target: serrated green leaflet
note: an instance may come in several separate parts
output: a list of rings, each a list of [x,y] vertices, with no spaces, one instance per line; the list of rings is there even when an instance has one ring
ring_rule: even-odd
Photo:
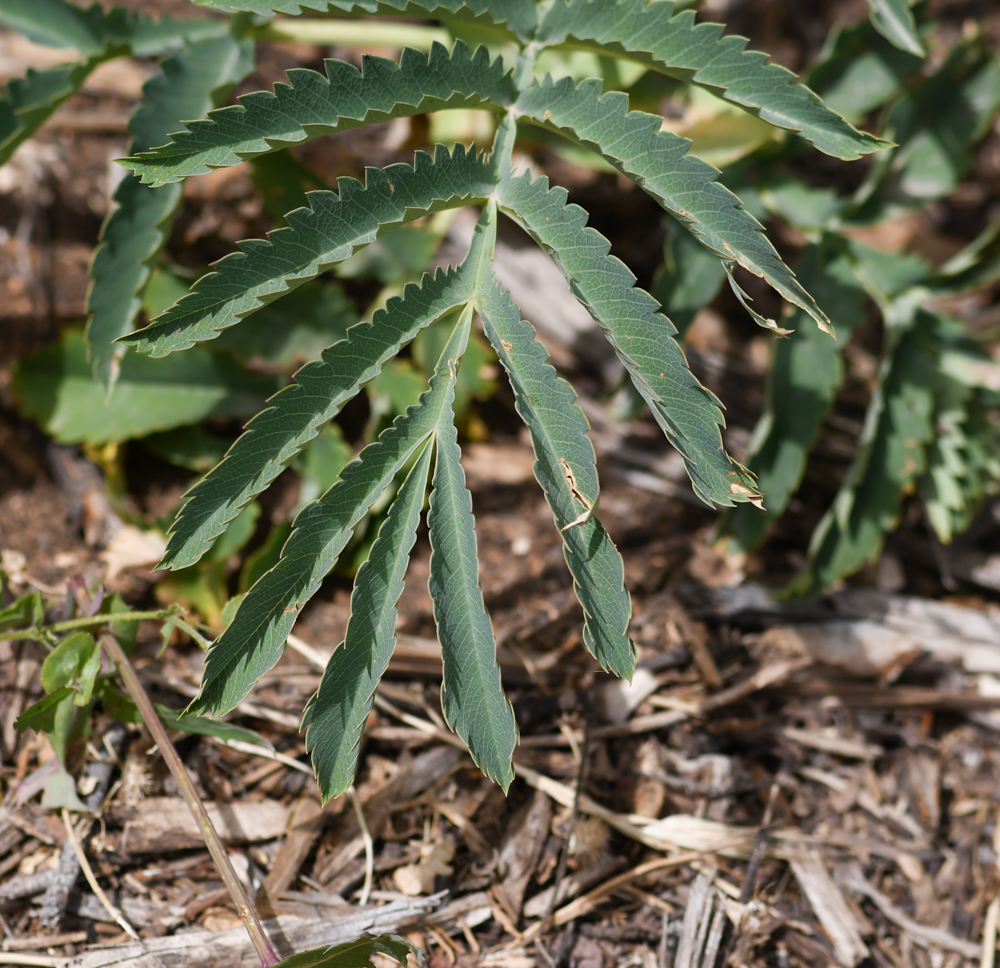
[[[344,469],[337,483],[320,499],[307,507],[296,518],[293,532],[283,550],[281,560],[248,591],[230,625],[208,650],[201,692],[192,703],[189,711],[221,715],[233,709],[249,692],[259,678],[277,662],[298,613],[316,591],[349,540],[354,528],[413,454],[440,427],[443,413],[449,413],[454,369],[440,366],[418,404],[396,419],[391,427]],[[458,359],[465,344],[456,342],[461,335],[458,328],[446,349],[447,359]]]
[[[308,364],[296,373],[296,382],[271,398],[269,407],[255,417],[221,463],[191,489],[172,527],[162,567],[179,568],[195,563],[247,502],[267,487],[289,462],[345,404],[420,330],[470,299],[472,289],[467,273],[440,272],[434,277],[427,276],[420,285],[407,286],[403,298],[394,299],[370,321],[351,327],[346,338],[324,351],[320,360]]]
[[[502,689],[491,622],[486,611],[478,575],[478,555],[471,500],[461,462],[452,406],[458,356],[442,357],[451,368],[452,378],[447,387],[448,405],[441,412],[435,435],[436,461],[427,519],[431,546],[429,588],[443,657],[442,708],[447,724],[466,742],[478,767],[506,791],[514,776],[511,759],[518,735],[512,708]],[[459,321],[458,327],[468,333],[472,315],[471,305]]]
[[[800,323],[789,337],[774,344],[764,413],[753,434],[748,468],[756,475],[767,513],[741,505],[730,513],[725,527],[743,549],[759,545],[771,524],[784,512],[805,471],[806,461],[842,379],[841,347],[826,335],[794,318],[791,323]],[[855,275],[853,259],[830,237],[821,244],[806,247],[796,267],[800,277],[831,314],[831,319],[845,341],[863,316],[867,297]]]
[[[516,406],[531,435],[536,458],[534,468],[563,539],[564,556],[574,580],[574,588],[584,610],[584,643],[605,669],[631,680],[635,665],[635,650],[626,632],[631,612],[628,592],[624,586],[624,568],[620,555],[595,514],[599,496],[594,448],[587,435],[588,421],[576,403],[571,385],[557,377],[543,346],[535,339],[532,327],[521,319],[520,313],[495,281],[478,296],[477,304],[485,331],[509,377],[515,396]]]
[[[241,97],[241,104],[212,111],[206,119],[189,123],[187,131],[176,132],[171,143],[155,151],[142,153],[122,161],[148,184],[160,185],[217,168],[239,164],[242,160],[325,134],[430,111],[491,105],[495,111],[510,105],[517,93],[512,78],[499,58],[491,62],[487,50],[480,46],[473,54],[463,42],[457,42],[450,53],[438,43],[426,54],[404,48],[399,64],[390,59],[365,55],[361,71],[339,60],[326,61],[327,76],[302,68],[288,72],[289,83],[276,84],[273,92],[257,92]]]
[[[725,263],[736,263],[766,280],[787,300],[805,310],[821,328],[827,328],[829,320],[783,262],[766,237],[762,225],[742,208],[738,198],[717,181],[718,170],[688,153],[689,141],[661,128],[662,118],[640,112],[628,112],[628,97],[620,92],[602,93],[601,80],[587,80],[576,86],[568,77],[555,82],[548,76],[520,93],[515,106],[519,116],[568,135],[598,152],[620,171],[629,176]]]
[[[908,53],[918,56],[924,56],[925,52],[918,35],[913,14],[908,0],[868,0],[871,21],[877,30],[896,47]]]
[[[117,206],[106,219],[91,268],[92,283],[88,296],[89,319],[87,334],[91,344],[91,356],[98,379],[111,389],[124,348],[112,346],[114,340],[131,331],[140,306],[139,295],[169,231],[183,194],[179,184],[151,188],[132,176],[122,179],[113,197]],[[162,73],[146,82],[143,88],[143,101],[129,123],[134,135],[132,151],[141,151],[163,144],[184,119],[203,115],[213,104],[213,95],[241,79],[253,65],[253,45],[248,41],[237,41],[227,35],[187,46],[161,64]]]
[[[369,169],[364,184],[352,178],[342,178],[338,184],[339,192],[325,191],[309,193],[310,206],[287,214],[288,225],[270,233],[267,240],[251,240],[240,244],[241,251],[226,256],[216,264],[215,271],[201,278],[187,295],[142,330],[123,341],[140,351],[158,357],[214,337],[223,329],[316,276],[325,269],[350,257],[355,250],[375,240],[383,227],[400,225],[424,214],[486,198],[493,189],[496,172],[484,156],[457,146],[452,153],[440,146],[433,157],[418,151],[412,167],[401,163],[385,169]]]
[[[802,593],[827,588],[844,575],[853,572],[879,554],[885,533],[894,526],[901,498],[926,467],[926,445],[933,435],[934,379],[938,318],[920,309],[911,328],[898,334],[883,366],[883,378],[873,394],[859,451],[836,500],[814,532],[807,569],[793,582],[793,588]]]
[[[500,191],[500,206],[540,243],[563,270],[575,295],[599,322],[633,382],[673,446],[682,454],[696,492],[706,503],[726,506],[759,497],[752,477],[723,451],[720,430],[723,420],[717,399],[694,378],[674,337],[676,332],[670,321],[658,313],[658,304],[646,292],[634,287],[635,278],[624,264],[608,255],[609,242],[586,224],[586,213],[576,205],[567,205],[567,193],[561,188],[549,190],[546,178],[532,182],[528,174],[506,180]]]
[[[372,705],[375,690],[395,647],[397,607],[426,492],[433,445],[428,441],[393,502],[365,563],[359,568],[351,598],[351,614],[344,641],[329,660],[318,691],[306,705],[302,725],[323,801],[343,794],[354,781],[363,726]]]
[[[850,160],[885,147],[885,142],[857,130],[828,108],[787,69],[770,63],[765,53],[746,50],[747,38],[723,34],[723,25],[696,21],[694,10],[679,11],[670,0],[615,0],[555,0],[544,13],[537,34],[538,42],[623,55],[678,79],[703,86],[777,126],[794,131],[827,154]]]
[[[395,16],[418,17],[429,17],[449,23],[453,18],[461,22],[474,18],[478,21],[496,24],[505,24],[522,40],[529,39],[537,23],[536,5],[534,0],[194,0],[200,4],[227,11],[246,11],[264,15],[275,13],[297,15],[305,11],[358,12]]]

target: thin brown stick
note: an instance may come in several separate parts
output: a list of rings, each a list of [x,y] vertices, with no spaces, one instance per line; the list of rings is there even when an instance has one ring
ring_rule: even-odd
[[[70,818],[68,810],[64,807],[62,811],[62,819],[67,834],[67,838],[78,860],[84,876],[92,890],[106,911],[125,933],[134,940],[140,940],[139,936],[121,912],[110,900],[99,884]]]
[[[210,854],[227,888],[264,968],[277,965],[280,960],[272,947],[233,867],[229,857],[187,772],[135,671],[115,637],[106,634],[101,637],[101,643],[117,667],[123,683],[149,730],[200,830]]]

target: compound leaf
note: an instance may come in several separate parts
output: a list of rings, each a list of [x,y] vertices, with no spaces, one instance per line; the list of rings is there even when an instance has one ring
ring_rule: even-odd
[[[755,275],[763,277],[787,300],[805,311],[825,330],[829,320],[773,248],[759,222],[741,207],[740,199],[718,182],[718,170],[687,152],[691,142],[663,129],[661,117],[628,110],[628,97],[619,91],[602,94],[602,81],[592,78],[577,85],[567,77],[554,82],[549,74],[540,82],[536,82],[520,93],[514,109],[522,116],[550,130],[557,130],[601,154],[610,164],[633,180],[729,266],[737,262]]]
[[[215,265],[215,270],[198,280],[189,293],[155,319],[149,326],[122,340],[143,353],[160,356],[192,346],[195,342],[214,338],[222,330],[316,276],[326,268],[351,256],[355,250],[375,240],[383,226],[397,226],[428,213],[486,198],[495,184],[495,171],[483,155],[458,145],[452,153],[440,145],[433,156],[418,151],[413,166],[397,164],[384,169],[368,168],[364,184],[352,178],[341,178],[336,191],[309,192],[309,206],[287,214],[287,226],[272,231],[267,238],[240,242],[240,251],[227,255]]]
[[[635,650],[626,632],[631,612],[629,595],[624,586],[624,567],[619,553],[599,520],[594,515],[599,497],[594,448],[586,433],[590,425],[577,404],[572,386],[557,376],[542,345],[535,338],[533,328],[522,319],[519,311],[495,281],[479,296],[478,305],[484,328],[510,380],[517,408],[531,435],[536,458],[534,469],[561,533],[565,559],[574,580],[574,588],[584,610],[584,643],[605,669],[631,680],[635,665]]]
[[[387,666],[396,643],[395,630],[398,604],[425,497],[433,447],[429,441],[397,493],[367,558],[358,571],[351,598],[351,614],[344,641],[328,661],[319,689],[306,706],[302,723],[323,801],[343,794],[354,781],[363,726],[371,708],[375,690]]]
[[[113,197],[117,205],[105,221],[91,267],[92,284],[88,296],[88,335],[96,375],[110,390],[124,346],[112,346],[114,340],[131,331],[141,303],[139,295],[149,277],[152,266],[168,234],[183,193],[180,184],[151,188],[132,176],[122,179]],[[253,44],[225,36],[186,46],[160,64],[162,73],[148,80],[143,88],[143,101],[129,123],[134,136],[132,151],[147,150],[163,143],[184,119],[202,115],[211,107],[220,90],[238,82],[253,64]]]
[[[413,454],[440,426],[442,412],[449,411],[454,370],[440,364],[418,404],[399,416],[384,433],[343,470],[338,481],[320,499],[305,507],[296,518],[293,531],[277,564],[260,578],[247,593],[230,625],[208,650],[200,694],[192,701],[188,711],[221,715],[233,709],[250,692],[257,680],[277,662],[299,611],[315,593],[351,537],[354,528]],[[457,359],[464,348],[458,326],[442,358]]]
[[[492,105],[497,111],[511,104],[517,94],[512,77],[499,58],[491,62],[487,50],[480,46],[474,53],[459,40],[451,52],[436,42],[428,54],[405,48],[398,63],[390,59],[365,55],[361,70],[339,60],[326,60],[326,76],[306,69],[288,70],[289,83],[276,83],[273,92],[261,91],[242,96],[239,104],[218,109],[174,135],[172,142],[152,152],[142,152],[121,162],[149,184],[162,185],[216,168],[237,165],[243,160],[322,135],[445,108],[463,108]]]
[[[545,44],[558,44],[624,56],[683,81],[699,85],[779,127],[792,130],[826,153],[849,161],[886,146],[885,142],[856,130],[783,67],[769,63],[766,53],[746,50],[748,39],[734,35],[723,36],[723,24],[696,22],[694,10],[680,10],[669,0],[616,0],[556,0],[547,8],[536,38]]]
[[[622,262],[608,255],[610,245],[604,237],[586,225],[587,215],[579,206],[567,204],[567,192],[561,188],[549,189],[545,177],[532,182],[528,174],[506,180],[500,188],[500,204],[550,254],[568,278],[572,291],[599,323],[661,428],[682,456],[698,497],[711,505],[731,506],[736,502],[760,498],[752,477],[724,452],[720,429],[724,422],[717,399],[700,384],[688,368],[671,322],[658,312],[659,305],[648,293],[634,287],[635,277]]]

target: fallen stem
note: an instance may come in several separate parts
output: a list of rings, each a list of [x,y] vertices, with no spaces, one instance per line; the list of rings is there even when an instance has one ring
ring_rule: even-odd
[[[234,903],[239,916],[261,961],[262,968],[271,968],[279,963],[280,959],[274,951],[234,869],[229,857],[187,772],[135,671],[116,639],[109,634],[101,637],[102,645],[116,665],[124,685],[150,732],[198,826],[211,856]]]

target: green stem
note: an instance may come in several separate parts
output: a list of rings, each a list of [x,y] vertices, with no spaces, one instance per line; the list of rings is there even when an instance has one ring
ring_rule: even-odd
[[[164,620],[170,619],[176,612],[172,609],[151,611],[130,611],[108,614],[101,614],[69,620],[40,629],[34,628],[11,630],[5,634],[6,638],[21,640],[30,640],[42,642],[50,642],[52,634],[70,631],[81,628],[121,621]]]
[[[171,609],[161,610],[152,611],[131,611],[78,618],[48,626],[47,631],[57,633],[94,625],[107,624],[111,622],[151,620],[160,620],[169,618],[173,613]]]
[[[280,960],[270,943],[234,869],[229,857],[185,768],[138,677],[121,647],[114,637],[106,634],[101,637],[102,645],[117,667],[123,683],[149,730],[200,830],[212,858],[226,886],[261,961],[262,968],[269,968],[278,964]]]
[[[326,46],[362,46],[397,48],[408,47],[428,52],[435,41],[451,49],[453,37],[446,29],[418,24],[368,20],[350,21],[341,19],[297,18],[278,18],[256,32],[257,41],[291,41]]]

